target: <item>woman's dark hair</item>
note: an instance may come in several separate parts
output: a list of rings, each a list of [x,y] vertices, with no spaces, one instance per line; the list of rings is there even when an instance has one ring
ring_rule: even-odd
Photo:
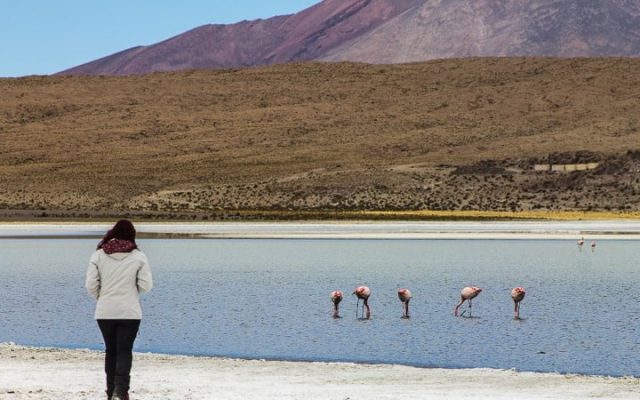
[[[135,244],[136,231],[132,223],[129,220],[123,219],[117,222],[105,235],[99,243],[97,247],[98,249],[102,248],[103,244],[113,239],[125,240],[133,243],[137,247],[136,242]]]

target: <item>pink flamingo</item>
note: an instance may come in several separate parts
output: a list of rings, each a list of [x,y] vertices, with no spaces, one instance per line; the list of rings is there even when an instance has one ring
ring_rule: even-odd
[[[583,237],[579,240],[578,240],[577,244],[580,252],[581,250],[582,252],[582,246],[583,246],[585,242],[584,237]]]
[[[339,304],[342,300],[343,298],[343,294],[341,291],[337,290],[331,293],[330,298],[334,305],[334,309],[333,318],[340,318],[339,315]]]
[[[457,318],[459,308],[467,299],[469,302],[469,315],[471,318],[472,301],[478,294],[482,292],[481,288],[473,286],[469,287],[464,287],[461,292],[461,300],[456,306],[454,310],[454,314]],[[463,314],[464,316],[464,311]]]
[[[526,293],[524,288],[520,287],[517,287],[511,290],[511,296],[514,302],[514,319],[518,320],[520,319],[519,315],[520,303],[524,298]]]
[[[369,288],[365,286],[360,286],[353,290],[355,292],[351,293],[356,295],[358,299],[356,311],[356,316],[358,319],[358,310],[359,302],[362,298],[363,302],[363,308],[366,308],[366,319],[369,319],[371,315],[370,308],[368,304],[368,300],[371,292]],[[364,315],[364,309],[363,312]]]
[[[405,288],[400,288],[402,289],[398,289],[398,296],[400,300],[403,304],[403,317],[401,318],[409,318],[409,303],[412,297],[412,294],[410,290]]]
[[[596,247],[596,243],[597,242],[593,241],[591,243],[591,248],[592,252],[594,252]]]

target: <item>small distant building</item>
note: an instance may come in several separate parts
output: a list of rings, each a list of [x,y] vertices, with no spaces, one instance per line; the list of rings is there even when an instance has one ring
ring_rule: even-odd
[[[534,170],[537,171],[550,171],[551,169],[551,165],[549,164],[535,164],[534,166]]]
[[[533,168],[535,172],[543,172],[547,171],[558,172],[566,172],[583,171],[596,169],[600,165],[596,161],[591,163],[569,164],[535,164]]]
[[[589,168],[588,169],[589,164],[577,164],[575,165],[576,169],[574,170],[581,171],[588,170]]]

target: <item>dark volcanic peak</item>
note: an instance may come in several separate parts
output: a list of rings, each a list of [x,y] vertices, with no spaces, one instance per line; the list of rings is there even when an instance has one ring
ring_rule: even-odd
[[[640,0],[325,0],[296,14],[226,25],[206,25],[153,45],[137,47],[64,71],[59,74],[124,75],[191,69],[230,68],[312,60],[335,61],[355,61],[371,63],[400,63],[445,58],[499,56],[553,56],[557,57],[640,56]]]

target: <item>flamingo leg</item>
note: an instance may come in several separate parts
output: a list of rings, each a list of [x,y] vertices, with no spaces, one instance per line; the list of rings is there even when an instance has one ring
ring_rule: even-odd
[[[360,299],[358,297],[356,307],[356,319],[358,319],[358,315]]]
[[[402,303],[403,309],[403,313],[402,318],[408,318],[408,305],[409,301],[403,301]]]
[[[472,299],[469,299],[469,317],[472,317]]]

